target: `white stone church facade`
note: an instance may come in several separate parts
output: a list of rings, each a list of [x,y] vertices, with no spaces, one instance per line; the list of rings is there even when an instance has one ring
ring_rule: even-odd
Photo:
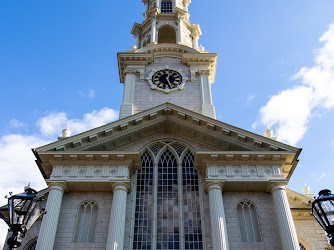
[[[286,186],[298,163],[299,149],[224,123],[215,119],[215,108],[212,101],[211,86],[215,81],[217,54],[207,52],[197,43],[201,33],[200,25],[190,24],[188,6],[191,0],[143,0],[146,7],[144,23],[134,25],[131,33],[136,37],[136,45],[129,51],[118,54],[120,82],[125,84],[119,120],[77,135],[65,137],[56,142],[35,149],[36,162],[49,187],[38,194],[47,196],[44,204],[46,213],[30,230],[19,249],[49,250],[54,249],[105,249],[109,250],[166,249],[216,250],[237,249],[326,249],[328,243],[324,232],[310,214],[312,197],[287,190]]]

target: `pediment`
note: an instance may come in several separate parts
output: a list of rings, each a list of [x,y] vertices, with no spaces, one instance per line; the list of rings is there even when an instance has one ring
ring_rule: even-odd
[[[135,143],[147,140],[149,141],[160,135],[167,134],[178,137],[203,145],[203,149],[196,152],[198,160],[204,161],[208,157],[212,159],[222,161],[230,158],[234,155],[235,159],[244,159],[255,160],[262,157],[262,159],[271,159],[283,155],[289,155],[289,162],[290,166],[288,172],[295,167],[300,150],[291,146],[284,144],[227,124],[169,103],[166,103],[161,105],[114,122],[70,137],[38,148],[34,150],[37,157],[44,154],[63,155],[97,154],[104,155],[108,152],[108,158],[112,158],[118,155],[134,155],[139,153],[138,148],[131,153],[127,148]]]
[[[299,150],[293,147],[238,128],[191,111],[172,104],[167,103],[156,107],[91,130],[79,134],[35,149],[37,152],[48,151],[113,151],[124,146],[160,133],[171,133],[200,142],[211,147],[219,151],[285,151],[296,152]]]

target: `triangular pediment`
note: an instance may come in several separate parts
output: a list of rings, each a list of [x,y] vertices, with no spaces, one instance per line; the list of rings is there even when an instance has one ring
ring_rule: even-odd
[[[298,149],[290,146],[241,129],[177,106],[169,103],[166,103],[156,107],[122,119],[114,122],[73,136],[41,147],[37,148],[37,152],[48,151],[112,151],[139,140],[161,133],[167,132],[179,135],[202,143],[221,151],[298,151]]]
[[[202,152],[198,152],[198,160],[204,160],[205,157],[214,157],[219,161],[234,154],[240,158],[248,155],[249,160],[260,156],[267,159],[276,157],[282,154],[290,155],[289,161],[296,161],[300,150],[290,146],[264,137],[236,127],[169,103],[166,103],[153,108],[119,120],[111,123],[59,141],[40,147],[35,150],[37,156],[42,154],[75,155],[79,155],[88,152],[92,154],[98,153],[103,154],[106,152],[117,155],[134,154],[138,154],[138,150],[135,152],[130,152],[126,149],[129,145],[167,133],[176,136],[181,137],[186,141],[190,141],[201,144],[206,149]]]

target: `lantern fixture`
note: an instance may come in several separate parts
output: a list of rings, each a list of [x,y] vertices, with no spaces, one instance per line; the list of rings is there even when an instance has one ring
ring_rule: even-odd
[[[20,246],[23,238],[25,237],[25,233],[29,230],[34,223],[43,213],[40,207],[39,202],[44,199],[36,196],[37,192],[29,186],[24,188],[25,192],[19,194],[13,195],[10,192],[10,197],[6,197],[8,200],[8,208],[6,216],[0,213],[2,219],[6,222],[9,227],[9,232],[11,232],[11,235],[7,241],[10,250]]]
[[[334,247],[334,195],[330,193],[332,192],[330,190],[326,189],[319,192],[319,196],[312,204],[312,215],[314,216],[321,226],[326,232],[330,240],[330,244]]]

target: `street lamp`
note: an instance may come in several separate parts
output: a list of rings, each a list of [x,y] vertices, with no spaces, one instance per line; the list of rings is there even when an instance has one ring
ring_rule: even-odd
[[[37,192],[29,186],[24,188],[25,192],[19,194],[13,195],[10,192],[10,197],[6,199],[8,199],[8,208],[6,216],[0,214],[1,219],[2,219],[8,224],[11,235],[7,242],[9,249],[13,249],[19,247],[21,244],[22,238],[24,238],[26,233],[38,218],[42,215],[42,211],[38,203],[43,199],[36,196]]]
[[[334,245],[334,195],[330,193],[332,192],[331,191],[326,189],[319,192],[319,196],[312,204],[312,214],[327,233],[327,234],[330,239],[330,243],[333,247]]]

